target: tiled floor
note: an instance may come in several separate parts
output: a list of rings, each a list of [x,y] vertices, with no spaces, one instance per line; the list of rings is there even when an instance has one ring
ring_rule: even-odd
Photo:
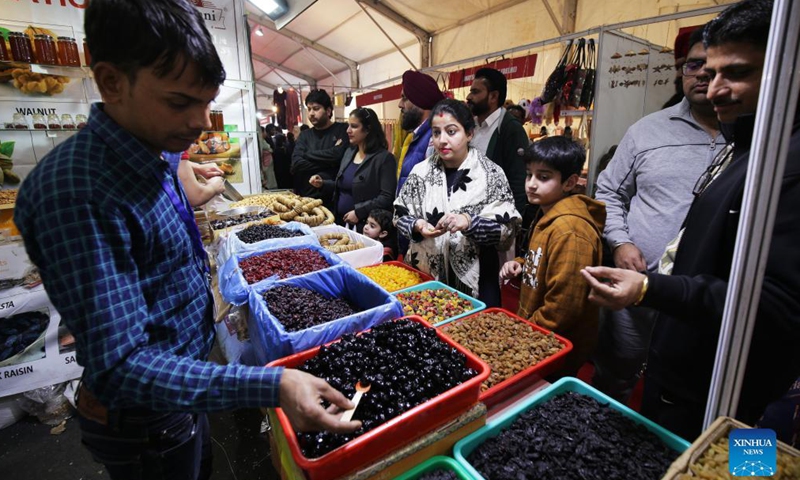
[[[102,465],[95,463],[80,442],[80,434],[76,419],[67,419],[65,431],[59,435],[53,435],[49,432],[52,427],[41,423],[34,417],[30,416],[0,431],[0,477],[4,480],[92,480],[109,479]],[[234,412],[216,413],[210,415],[214,462],[213,480],[271,480],[279,478],[272,466],[269,449],[269,443],[265,435],[259,433],[262,416],[258,410],[242,410]]]

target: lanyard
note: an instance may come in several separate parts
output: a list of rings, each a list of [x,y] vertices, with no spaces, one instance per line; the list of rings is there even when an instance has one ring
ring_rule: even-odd
[[[172,174],[171,170],[167,168],[164,173],[162,184],[163,189],[170,199],[174,207],[187,229],[191,239],[195,257],[202,265],[206,274],[210,272],[207,255],[203,245],[200,232],[194,219],[194,215],[189,211],[188,202],[180,187],[177,188],[177,193],[175,179]]]

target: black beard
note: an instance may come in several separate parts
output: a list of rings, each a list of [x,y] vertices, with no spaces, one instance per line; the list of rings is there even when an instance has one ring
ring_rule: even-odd
[[[469,106],[474,116],[479,116],[489,111],[489,107],[488,100],[480,103],[469,103]]]
[[[412,108],[403,112],[403,115],[401,124],[401,128],[406,131],[412,131],[419,126],[422,122],[423,113],[421,109],[417,108]]]

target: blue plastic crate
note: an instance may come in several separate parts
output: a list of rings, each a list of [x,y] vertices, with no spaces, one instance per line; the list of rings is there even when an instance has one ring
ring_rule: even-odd
[[[395,480],[415,480],[425,474],[433,471],[439,469],[453,472],[459,480],[472,480],[472,476],[455,460],[446,456],[434,456],[409,470],[399,476],[395,477]]]
[[[566,392],[574,392],[590,396],[602,404],[607,404],[635,422],[641,424],[656,435],[665,445],[679,453],[681,453],[690,447],[690,443],[667,430],[576,378],[564,377],[552,385],[524,400],[501,415],[491,420],[483,427],[457,442],[454,447],[454,458],[476,479],[485,479],[466,459],[471,452],[489,438],[495,437],[515,421],[520,414],[554,397]]]
[[[448,318],[441,322],[433,324],[434,328],[467,316],[485,309],[486,308],[486,304],[451,287],[439,281],[429,281],[417,285],[393,292],[391,293],[396,296],[399,294],[416,291],[425,290],[432,290],[445,289],[456,293],[458,296],[471,302],[473,308],[461,314]]]

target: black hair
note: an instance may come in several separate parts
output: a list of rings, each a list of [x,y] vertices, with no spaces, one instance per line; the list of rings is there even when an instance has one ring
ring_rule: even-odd
[[[727,8],[705,26],[704,31],[704,44],[706,48],[732,42],[736,42],[752,44],[765,49],[768,41],[773,3],[772,0],[743,0]]]
[[[362,107],[354,110],[350,113],[350,116],[355,116],[366,131],[367,135],[365,139],[365,152],[372,153],[380,149],[387,149],[388,145],[385,134],[375,111],[371,109]]]
[[[522,116],[523,121],[524,120],[526,116],[526,112],[524,108],[521,106],[517,104],[512,104],[514,105],[510,105],[507,109],[509,111],[515,111],[519,112]]]
[[[264,128],[266,133],[270,135],[274,135],[276,131],[276,127],[275,125],[270,123],[270,124],[265,125],[265,127]]]
[[[226,76],[224,68],[200,13],[189,1],[161,0],[133,1],[129,0],[91,0],[86,9],[84,23],[87,45],[92,57],[92,66],[100,62],[107,62],[122,70],[133,82],[140,68],[152,67],[155,75],[160,79],[176,71],[176,77],[182,74],[191,62],[199,69],[199,82],[205,86],[220,86],[224,81]]]
[[[700,26],[691,32],[688,42],[687,56],[690,49],[696,44],[704,41],[704,36],[705,26]]]
[[[332,109],[333,107],[330,95],[329,96],[328,92],[322,89],[312,89],[306,97],[305,102],[306,107],[311,103],[316,103],[320,105],[326,109]]]
[[[561,175],[562,182],[567,180],[571,175],[575,174],[580,175],[586,159],[586,151],[580,144],[570,139],[563,136],[553,136],[545,138],[530,145],[526,151],[525,156],[526,164],[531,163],[541,163],[558,171]]]
[[[488,91],[490,92],[494,91],[498,91],[498,106],[502,106],[506,100],[507,92],[507,81],[503,73],[498,70],[491,68],[481,68],[475,72],[475,79],[482,79],[486,82]]]
[[[377,208],[370,211],[368,216],[373,218],[380,227],[382,231],[385,231],[391,235],[395,227],[393,223],[393,213],[388,210]]]
[[[447,113],[453,116],[461,125],[468,134],[473,132],[476,126],[474,117],[466,103],[453,99],[446,98],[438,102],[431,111],[430,117],[432,118],[443,113]]]

